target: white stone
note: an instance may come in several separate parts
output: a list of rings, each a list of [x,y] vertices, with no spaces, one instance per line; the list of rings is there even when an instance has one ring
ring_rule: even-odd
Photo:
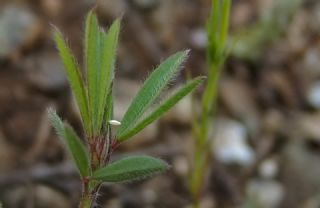
[[[310,87],[310,88],[308,92],[307,97],[308,101],[313,107],[320,108],[320,82],[318,82],[316,83]]]
[[[216,121],[217,128],[216,133],[213,137],[214,142],[212,142],[212,149],[217,159],[226,164],[231,164],[235,163],[241,165],[245,165],[243,166],[249,165],[253,162],[254,158],[254,153],[252,149],[248,146],[246,142],[247,136],[247,131],[245,127],[240,123],[236,121],[228,119],[221,119]]]
[[[259,167],[259,173],[262,177],[267,178],[274,178],[278,172],[279,167],[278,166],[277,162],[273,159],[268,159],[264,161],[263,161],[261,165]]]
[[[274,208],[279,207],[280,203],[282,200],[284,196],[284,191],[283,187],[280,183],[273,181],[265,180],[254,180],[249,182],[247,189],[248,203],[255,203],[253,204],[249,204],[249,206],[251,205],[255,205],[255,207],[264,208]]]
[[[198,29],[197,29],[191,32],[190,40],[192,45],[196,48],[200,49],[204,49],[207,45],[208,39],[207,41],[207,36],[206,31],[202,28]]]

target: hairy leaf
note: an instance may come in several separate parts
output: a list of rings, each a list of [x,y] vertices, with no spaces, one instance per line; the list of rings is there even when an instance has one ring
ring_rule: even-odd
[[[162,160],[148,156],[133,156],[115,162],[103,168],[98,170],[93,173],[92,178],[98,180],[106,182],[125,182],[137,180],[140,180],[144,178],[152,176],[159,173],[163,172],[169,168],[168,164]]]
[[[97,118],[97,129],[101,129],[106,110],[111,110],[105,108],[111,108],[111,106],[108,106],[108,102],[110,98],[108,98],[108,94],[112,91],[111,89],[111,84],[114,78],[114,73],[116,58],[116,51],[118,43],[118,39],[120,28],[120,20],[116,20],[112,25],[106,35],[102,30],[101,33],[101,43],[102,47],[101,54],[101,73],[99,81],[100,86],[99,89],[100,90],[99,97],[99,105]],[[110,119],[109,117],[105,119]]]
[[[57,134],[60,138],[63,138],[65,134],[64,127],[64,125],[61,119],[60,118],[52,108],[49,108],[48,111],[48,117]]]
[[[90,165],[89,158],[87,150],[85,146],[80,140],[79,138],[70,125],[66,124],[63,124],[63,123],[56,113],[51,109],[48,110],[49,118],[56,131],[58,135],[63,141],[66,145],[82,177],[89,176],[91,171],[90,170]]]
[[[184,52],[179,52],[175,54],[170,57],[165,61],[155,70],[151,74],[144,83],[142,87],[126,112],[122,120],[121,125],[117,132],[117,139],[122,140],[125,132],[135,124],[152,104],[156,100],[163,90],[168,84],[175,74],[178,71],[179,67],[186,58],[189,51],[182,51]]]
[[[84,81],[79,70],[79,68],[73,55],[71,51],[67,45],[61,33],[56,29],[54,33],[54,38],[62,60],[64,65],[66,74],[77,102],[79,108],[85,131],[90,134],[90,121],[88,103],[87,93],[85,88]]]
[[[126,140],[126,139],[131,137],[136,134],[143,129],[148,125],[160,117],[171,108],[178,102],[202,83],[205,77],[199,77],[195,79],[190,81],[185,85],[179,89],[175,91],[172,95],[161,104],[154,109],[156,110],[153,111],[145,118],[140,122],[136,124],[133,128],[123,133],[123,135],[121,138],[122,140]]]
[[[80,139],[74,131],[72,127],[70,126],[71,125],[65,124],[65,129],[67,145],[78,168],[82,176],[89,176],[90,174],[90,165],[88,153],[86,148],[82,142],[81,143]]]
[[[93,130],[93,134],[97,135],[100,129],[97,124],[98,120],[97,121],[98,115],[99,103],[101,98],[99,97],[100,87],[100,82],[99,82],[101,74],[101,46],[100,42],[101,36],[97,18],[93,11],[90,11],[88,15],[86,20],[85,37],[85,57],[87,73],[88,90],[89,104],[91,112],[91,123]]]
[[[105,107],[105,109],[104,122],[109,123],[107,122],[113,118],[114,103],[113,105],[113,92],[112,85],[110,86],[109,95],[108,93]]]

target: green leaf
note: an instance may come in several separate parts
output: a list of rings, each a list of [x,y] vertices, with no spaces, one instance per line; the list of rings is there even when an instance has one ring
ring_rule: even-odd
[[[169,168],[168,164],[162,160],[148,156],[133,156],[114,162],[109,165],[94,172],[91,179],[94,179],[106,182],[125,182],[137,180],[140,180],[144,178],[150,177],[156,174],[163,172]]]
[[[99,104],[97,122],[97,129],[101,129],[106,110],[111,111],[105,108],[112,108],[112,106],[109,106],[108,99],[109,101],[108,95],[111,91],[111,84],[114,78],[114,74],[116,58],[116,51],[118,43],[118,39],[120,28],[120,20],[116,20],[112,25],[106,35],[102,30],[101,33],[101,41],[102,45],[101,56],[101,73],[99,83],[100,84],[99,91],[100,89],[99,98]]]
[[[84,124],[84,128],[87,133],[90,133],[90,119],[89,114],[87,94],[84,83],[79,68],[73,55],[71,51],[67,45],[61,33],[56,29],[55,28],[54,37],[55,41],[65,68],[65,71],[67,76],[78,105],[83,123]]]
[[[48,111],[48,117],[51,122],[51,123],[56,131],[57,135],[61,138],[63,138],[65,134],[64,127],[64,125],[61,119],[60,118],[52,108],[49,108]]]
[[[113,93],[112,84],[110,87],[109,93],[107,97],[105,112],[104,121],[106,122],[105,125],[109,123],[107,122],[113,118],[114,103],[113,105]]]
[[[205,78],[206,77],[199,77],[192,80],[190,81],[185,85],[179,89],[175,91],[172,95],[161,104],[152,112],[145,118],[137,124],[131,129],[130,129],[123,133],[123,136],[121,137],[121,141],[125,140],[133,136],[143,129],[148,125],[160,117],[171,108],[178,102],[202,83]]]
[[[144,83],[144,84],[132,102],[130,106],[126,112],[123,118],[121,123],[122,123],[117,132],[117,138],[121,140],[124,135],[124,133],[134,125],[154,102],[159,96],[164,89],[179,69],[179,67],[186,58],[188,54],[188,51],[182,51],[184,52],[179,52],[175,54],[170,57],[165,61],[155,70],[151,74]]]
[[[87,149],[81,141],[70,125],[66,124],[64,125],[65,129],[65,139],[70,152],[82,176],[89,176],[90,174],[90,164]]]
[[[87,150],[85,146],[80,140],[76,133],[74,131],[72,127],[66,123],[64,125],[63,123],[56,113],[56,112],[49,108],[48,112],[49,118],[59,137],[62,139],[71,155],[82,177],[90,176],[91,175],[90,164],[89,158]]]
[[[101,36],[97,18],[93,11],[90,11],[88,15],[86,20],[85,37],[85,57],[87,73],[88,90],[89,104],[91,112],[91,123],[93,130],[92,134],[97,135],[100,129],[97,124],[98,120],[97,121],[98,116],[100,97],[99,98],[100,86],[100,82],[99,82],[101,74],[101,59],[100,61],[101,55],[101,46],[100,42]]]

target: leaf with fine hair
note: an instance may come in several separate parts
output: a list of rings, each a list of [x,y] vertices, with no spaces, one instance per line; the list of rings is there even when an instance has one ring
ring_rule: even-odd
[[[101,39],[101,35],[99,27],[97,18],[93,11],[90,11],[86,18],[85,39],[84,48],[85,46],[85,57],[87,73],[88,95],[89,101],[89,105],[91,112],[91,123],[93,131],[93,135],[97,135],[100,129],[97,125],[98,120],[97,119],[98,115],[99,103],[101,98],[99,97],[100,87],[100,82],[99,82],[101,74],[101,43],[100,45]]]
[[[168,164],[164,161],[159,159],[148,156],[132,156],[112,163],[109,165],[96,171],[92,175],[92,179],[98,180],[106,182],[126,182],[143,179],[165,171],[169,168]]]
[[[48,111],[48,117],[57,134],[60,138],[63,138],[65,134],[64,129],[64,125],[61,119],[60,118],[52,108],[49,108]]]
[[[77,135],[73,129],[69,124],[64,124],[66,136],[65,134],[65,139],[70,152],[80,172],[80,173],[83,177],[91,175],[90,174],[90,164],[87,149],[84,144],[80,141],[80,139]]]
[[[66,144],[67,148],[71,155],[82,177],[90,176],[91,174],[89,157],[88,154],[87,149],[69,124],[66,123],[64,124],[54,110],[50,109],[48,111],[49,118],[58,135],[63,141]]]
[[[103,121],[105,114],[106,108],[109,108],[108,104],[108,95],[111,90],[111,84],[114,78],[114,74],[116,58],[116,51],[118,43],[118,39],[120,28],[120,21],[119,19],[114,22],[106,35],[103,31],[100,32],[101,38],[101,47],[102,45],[101,54],[101,72],[99,82],[99,100],[98,113],[96,118],[97,120],[97,129],[101,129]],[[110,119],[109,117],[105,119]]]
[[[63,62],[66,74],[77,102],[80,112],[84,127],[85,131],[90,134],[90,118],[89,114],[88,101],[85,85],[75,58],[74,57],[71,51],[67,45],[61,33],[56,29],[55,28],[54,35],[55,42],[59,51],[60,56]]]
[[[179,67],[187,57],[188,53],[188,50],[186,51],[179,52],[171,56],[167,59],[160,65],[151,74],[144,83],[142,87],[132,102],[130,106],[126,112],[122,120],[121,125],[117,132],[117,139],[122,140],[124,133],[134,125],[154,102],[159,96],[179,69]]]
[[[121,136],[121,141],[123,141],[133,136],[139,132],[154,121],[160,117],[171,108],[178,102],[188,94],[191,92],[201,84],[205,78],[206,77],[198,77],[188,82],[188,83],[181,87],[177,90],[167,99],[161,104],[154,109],[148,116],[141,121],[136,124],[132,129],[128,129],[125,133],[124,131],[122,138]]]
[[[103,125],[106,125],[110,119],[111,120],[113,117],[113,112],[114,108],[113,99],[113,93],[112,84],[111,84],[109,92],[107,96],[107,98],[105,108],[104,122],[107,122]]]

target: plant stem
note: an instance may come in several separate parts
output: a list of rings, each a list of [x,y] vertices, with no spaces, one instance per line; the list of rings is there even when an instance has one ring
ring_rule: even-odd
[[[89,180],[85,178],[83,179],[82,180],[83,189],[80,201],[79,208],[91,208],[93,203],[94,198],[92,193],[90,193]]]
[[[92,196],[88,195],[84,196],[84,194],[81,198],[79,208],[91,208],[93,201],[93,200]]]

